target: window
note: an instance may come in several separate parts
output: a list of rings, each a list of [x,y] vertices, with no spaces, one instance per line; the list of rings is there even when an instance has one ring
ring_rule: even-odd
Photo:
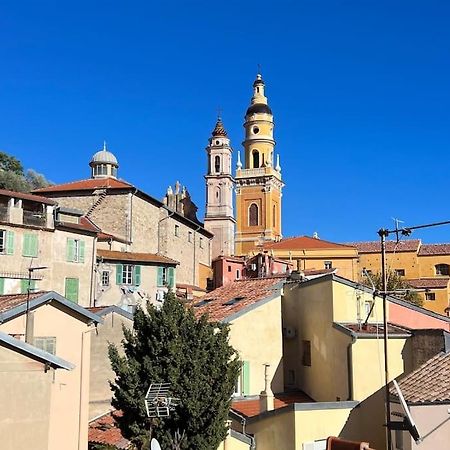
[[[192,242],[192,238],[193,234],[190,230],[188,233],[188,242]]]
[[[215,156],[215,171],[216,173],[220,173],[220,158],[219,156]]]
[[[332,261],[324,261],[324,269],[332,269]]]
[[[253,150],[252,157],[253,155],[253,168],[259,168],[259,152],[257,150]]]
[[[177,236],[178,238],[179,234],[179,227],[180,229],[179,225],[175,225],[174,232],[175,236]]]
[[[311,366],[311,342],[308,340],[303,340],[302,343],[303,348],[302,359],[302,365],[305,366]]]
[[[450,272],[449,269],[449,265],[445,264],[438,264],[435,266],[436,274],[437,275],[443,275],[448,276]]]
[[[117,177],[117,169],[116,167],[112,167],[111,172],[111,174],[113,177]]]
[[[107,287],[110,286],[110,272],[108,271],[102,271],[101,279],[101,283],[103,287]]]
[[[236,271],[236,279],[239,280],[240,278],[240,271],[238,268]]]
[[[116,283],[118,286],[122,284],[127,285],[139,286],[141,283],[141,266],[137,265],[123,264],[125,265],[118,264],[116,267]]]
[[[13,254],[14,244],[14,233],[11,231],[4,230],[0,230],[0,254],[4,254],[11,255]]]
[[[405,276],[405,269],[395,269],[395,273],[399,276]]]
[[[69,300],[75,303],[78,303],[79,289],[79,279],[77,278],[66,278],[65,281],[65,297]]]
[[[56,337],[35,337],[33,341],[33,345],[38,348],[51,354],[54,355],[56,354]]]
[[[23,256],[30,257],[37,257],[38,255],[38,236],[35,234],[29,233],[25,233],[24,235],[23,246]]]
[[[167,286],[171,288],[175,288],[175,268],[171,267],[158,267],[157,270],[157,286]]]
[[[203,239],[201,236],[199,239],[199,247],[202,248],[203,248]]]
[[[20,289],[22,294],[28,293],[28,287],[31,293],[35,290],[36,290],[36,280],[21,279],[20,282]],[[28,284],[29,282],[30,280],[30,285]]]
[[[372,309],[372,307],[374,304],[374,302],[372,301],[365,301],[364,303],[365,315],[364,319],[366,319],[369,315],[370,312],[370,317],[373,317],[374,315],[374,309]]]
[[[101,164],[94,167],[94,175],[107,175],[107,165],[105,164]]]
[[[241,366],[241,370],[239,376],[235,385],[233,396],[250,395],[250,361],[243,361]]]
[[[362,271],[362,275],[365,276],[371,276],[372,274],[372,270],[368,269],[367,269],[364,267]]]
[[[232,270],[232,269],[231,265],[228,265],[228,272],[231,272]]]
[[[122,276],[122,284],[126,284],[131,285],[133,282],[133,266],[131,265],[123,265]]]
[[[436,297],[435,293],[431,292],[425,292],[425,300],[430,301],[435,301]]]
[[[85,242],[83,240],[73,239],[67,239],[66,256],[67,261],[71,262],[75,262],[84,263],[85,246]]]
[[[258,226],[259,224],[259,214],[258,205],[254,203],[252,203],[249,208],[249,226]]]

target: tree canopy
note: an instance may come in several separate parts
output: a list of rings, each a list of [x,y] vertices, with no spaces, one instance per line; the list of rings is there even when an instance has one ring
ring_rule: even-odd
[[[124,329],[123,356],[117,347],[111,345],[109,351],[112,367],[116,376],[111,385],[114,396],[112,405],[124,413],[116,420],[124,436],[132,441],[139,448],[148,449],[150,437],[156,437],[164,449],[215,450],[227,434],[226,422],[233,392],[240,370],[240,362],[235,351],[229,344],[229,325],[208,321],[207,317],[196,318],[192,309],[186,307],[169,292],[160,310],[149,304],[145,311],[139,308],[135,311],[133,330]],[[150,383],[169,382],[171,387],[171,395],[180,401],[168,418],[147,419],[144,398]]]

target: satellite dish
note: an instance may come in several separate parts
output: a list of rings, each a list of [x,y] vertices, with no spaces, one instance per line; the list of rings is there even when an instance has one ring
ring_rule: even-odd
[[[158,441],[154,438],[152,438],[151,443],[151,450],[161,450],[161,447]]]
[[[396,380],[393,380],[393,384],[399,398],[401,406],[405,415],[403,425],[404,429],[408,430],[414,440],[417,444],[422,442],[419,432],[416,426],[403,395],[399,386]],[[392,429],[397,429],[393,427]]]

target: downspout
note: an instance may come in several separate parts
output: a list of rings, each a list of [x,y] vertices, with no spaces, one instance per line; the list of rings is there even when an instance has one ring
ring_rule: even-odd
[[[357,339],[355,334],[352,331],[351,336],[351,341],[347,346],[347,359],[348,381],[348,401],[352,401],[354,396],[353,387],[353,362],[352,347],[354,343],[355,343]]]
[[[138,189],[134,187],[134,192],[131,192],[129,208],[129,219],[128,217],[129,223],[127,237],[128,242],[127,245],[127,249],[129,244],[133,242],[133,196],[137,193]]]
[[[158,239],[157,254],[160,254],[160,238],[161,224],[164,220],[168,219],[174,215],[175,213],[175,211],[171,211],[166,217],[164,217],[158,221]]]
[[[196,230],[194,230],[194,238],[193,243],[194,247],[193,252],[193,286],[196,286],[195,280],[196,276],[196,233],[200,230],[201,226],[198,226]]]
[[[233,410],[233,413],[241,419],[242,430],[242,434],[249,438],[251,441],[250,449],[252,450],[256,449],[256,445],[255,438],[251,435],[247,434],[245,430],[247,417],[245,417]]]
[[[94,275],[96,260],[96,247],[97,235],[94,236],[92,247],[92,258],[90,284],[91,284],[89,301],[89,305],[91,306],[95,306],[95,297],[93,300],[94,294]]]

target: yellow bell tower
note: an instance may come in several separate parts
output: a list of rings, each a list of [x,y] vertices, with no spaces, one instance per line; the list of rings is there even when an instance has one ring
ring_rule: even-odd
[[[236,176],[236,217],[237,221],[235,242],[236,248],[236,255],[245,255],[268,241],[273,241],[281,239],[281,199],[283,186],[280,163],[278,154],[275,164],[274,152],[275,142],[273,138],[273,115],[265,95],[265,86],[262,76],[258,74],[253,84],[253,96],[245,117],[245,139],[243,143],[245,158],[243,167],[238,153]]]

